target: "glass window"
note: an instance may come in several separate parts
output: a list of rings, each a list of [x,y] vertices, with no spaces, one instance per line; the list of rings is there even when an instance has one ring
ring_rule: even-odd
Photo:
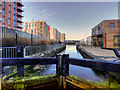
[[[14,21],[15,19],[15,14],[14,16]]]
[[[5,16],[5,10],[3,8],[3,16]]]
[[[27,23],[25,23],[25,26],[27,26]]]
[[[116,26],[115,25],[114,23],[110,23],[110,27],[112,28]]]
[[[42,25],[42,22],[39,23]]]
[[[10,18],[10,11],[9,13],[9,20]]]
[[[14,28],[15,26],[15,20],[14,22]]]
[[[5,7],[5,2],[3,2],[3,10]]]
[[[3,15],[3,23],[5,23],[5,17]]]
[[[15,0],[14,2],[14,9],[15,7]]]
[[[10,30],[10,25],[8,27]]]
[[[3,27],[5,27],[5,24],[3,22]]]

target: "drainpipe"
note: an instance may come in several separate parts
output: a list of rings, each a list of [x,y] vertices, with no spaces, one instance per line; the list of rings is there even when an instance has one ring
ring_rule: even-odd
[[[105,34],[105,48],[106,46],[106,32]]]

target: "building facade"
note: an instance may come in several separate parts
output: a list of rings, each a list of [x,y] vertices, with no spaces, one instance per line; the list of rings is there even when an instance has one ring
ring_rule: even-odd
[[[87,45],[91,45],[91,36],[87,36],[89,37],[86,37],[86,43]]]
[[[51,39],[58,42],[61,41],[61,33],[55,28],[50,28],[50,39]]]
[[[120,20],[105,20],[103,21],[97,25],[92,29],[92,45],[95,46],[100,46],[107,47],[111,48],[120,46],[119,42],[120,40],[120,33],[119,35],[120,31]]]
[[[61,33],[61,42],[64,42],[65,40],[65,33]]]
[[[49,24],[48,26],[46,22],[42,21],[33,21],[29,22],[24,22],[23,25],[23,30],[21,31],[25,32],[36,35],[38,35],[45,38],[49,39],[50,37],[50,28]]]
[[[20,30],[21,32],[22,28],[22,16],[23,18],[22,14],[23,10],[22,9],[23,5],[22,4],[22,0],[2,0],[4,1],[0,2],[0,26],[11,29]]]

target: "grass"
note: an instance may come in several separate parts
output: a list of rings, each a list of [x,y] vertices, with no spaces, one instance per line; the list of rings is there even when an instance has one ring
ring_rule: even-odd
[[[19,77],[17,76],[12,79],[13,80],[8,80],[2,83],[2,86],[3,90],[9,90],[13,89],[18,90],[25,90],[27,88],[36,86],[42,84],[50,82],[56,81],[55,75],[54,74],[50,74],[50,75],[39,76],[31,77]]]
[[[111,80],[110,87],[109,84],[109,77],[106,81],[96,82],[91,82],[93,81],[83,79],[73,75],[70,75],[70,77],[80,81],[81,82],[85,83],[98,88],[116,88],[120,89],[118,82],[112,79]]]

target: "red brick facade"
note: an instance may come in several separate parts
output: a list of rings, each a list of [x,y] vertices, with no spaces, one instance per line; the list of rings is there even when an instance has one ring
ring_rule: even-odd
[[[0,21],[0,26],[13,29],[20,30],[22,28],[22,24],[21,26],[19,25],[18,27],[18,22],[19,24],[22,23],[22,20],[18,21],[18,18],[24,17],[22,15],[18,15],[18,11],[19,13],[23,12],[22,8],[21,10],[17,8],[19,7],[19,8],[23,6],[21,2],[21,0],[17,0],[19,1],[15,0],[15,2],[11,1],[12,2],[8,2],[6,1],[1,3],[0,6],[0,11],[1,9],[2,13],[0,13],[0,19],[2,19],[2,21]],[[9,8],[10,6],[10,10]]]
[[[120,29],[119,31],[120,21],[119,23],[120,20],[105,20],[103,21],[97,25],[92,29],[92,38],[93,46],[100,46],[112,48],[114,47],[118,47],[119,46],[115,44],[115,40],[117,39],[118,41],[120,35],[119,34]],[[117,36],[118,38],[116,38]],[[118,43],[119,45],[119,42]]]

